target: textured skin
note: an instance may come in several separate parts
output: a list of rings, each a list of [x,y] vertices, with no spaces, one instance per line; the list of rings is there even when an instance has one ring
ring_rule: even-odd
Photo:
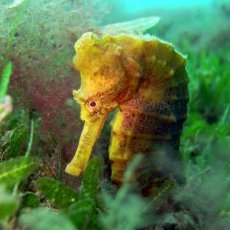
[[[66,172],[73,175],[79,175],[86,166],[93,147],[100,134],[101,129],[107,116],[114,108],[119,107],[119,110],[115,116],[112,125],[111,143],[109,149],[109,157],[112,162],[112,180],[121,183],[127,164],[135,154],[140,153],[148,154],[153,151],[158,145],[168,145],[176,149],[179,144],[179,140],[183,124],[186,118],[188,97],[188,77],[185,68],[185,59],[171,45],[153,37],[141,37],[124,35],[116,36],[105,36],[100,38],[91,33],[85,33],[77,42],[75,46],[77,54],[74,60],[74,64],[81,74],[81,87],[78,91],[74,91],[74,98],[81,104],[81,119],[85,121],[85,125],[82,133],[77,151],[72,161],[67,165]]]

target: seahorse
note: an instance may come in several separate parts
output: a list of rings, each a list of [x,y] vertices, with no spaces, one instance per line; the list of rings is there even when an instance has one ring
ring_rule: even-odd
[[[85,122],[76,153],[71,161],[67,166],[65,170],[69,174],[77,176],[84,170],[91,155],[92,149],[100,135],[102,128],[109,113],[116,108],[118,108],[112,123],[111,137],[109,149],[109,158],[112,163],[112,180],[118,183],[122,183],[124,172],[129,162],[138,153],[142,153],[146,156],[160,145],[171,145],[174,149],[178,147],[183,125],[186,118],[188,98],[188,75],[186,69],[186,58],[174,49],[172,45],[152,36],[140,36],[123,34],[115,36],[108,35],[100,36],[89,32],[82,35],[75,45],[76,55],[73,60],[75,68],[81,73],[81,84],[80,89],[73,91],[74,99],[81,105],[81,119]]]

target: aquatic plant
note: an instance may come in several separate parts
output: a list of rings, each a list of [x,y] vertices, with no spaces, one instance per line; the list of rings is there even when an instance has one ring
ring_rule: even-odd
[[[228,61],[228,55],[224,53],[226,48],[221,47],[214,53],[209,51],[203,52],[197,57],[190,51],[190,61],[188,67],[191,74],[190,88],[191,100],[189,106],[189,112],[182,137],[182,142],[181,149],[183,153],[187,183],[178,194],[179,199],[186,207],[186,203],[191,206],[191,210],[199,210],[196,213],[203,229],[216,229],[221,228],[225,229],[228,225],[230,220],[225,216],[220,214],[228,212],[229,208],[228,193],[229,195],[229,164],[230,134],[229,130],[230,124],[230,113],[229,109],[230,100],[228,88],[230,87]]]
[[[2,73],[0,81],[0,100],[2,100],[2,99],[7,93],[7,92],[9,85],[10,79],[12,72],[12,63],[9,61],[5,66]]]
[[[0,124],[6,116],[11,112],[12,112],[12,98],[8,95],[7,94],[8,89],[11,75],[12,73],[12,64],[9,60],[9,62],[7,62],[3,70],[0,80]]]

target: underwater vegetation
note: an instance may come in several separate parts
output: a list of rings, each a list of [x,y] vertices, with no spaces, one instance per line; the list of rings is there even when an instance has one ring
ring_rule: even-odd
[[[180,142],[181,166],[176,159],[171,156],[145,162],[142,154],[136,154],[124,174],[123,182],[119,187],[112,183],[110,178],[111,168],[108,158],[109,139],[111,130],[109,123],[114,114],[109,115],[90,159],[82,175],[78,179],[63,172],[74,152],[82,129],[82,122],[80,118],[80,107],[72,100],[72,90],[80,87],[80,77],[73,67],[72,60],[75,54],[73,46],[83,33],[90,31],[96,32],[100,22],[111,7],[99,1],[62,0],[50,1],[42,0],[38,2],[33,0],[15,1],[0,0],[0,156],[0,229],[34,229],[38,230],[49,229],[113,229],[117,230],[148,229],[229,229],[230,223],[230,104],[230,57],[228,40],[230,32],[228,28],[230,7],[228,3],[216,5],[216,12],[213,18],[208,10],[205,18],[206,27],[188,10],[184,19],[184,12],[178,13],[178,17],[170,17],[171,11],[164,17],[172,20],[159,22],[154,28],[149,28],[147,32],[171,43],[186,56],[187,71],[189,76],[189,99],[187,119],[184,124]],[[139,167],[143,160],[149,167],[160,164],[169,168],[178,169],[184,176],[181,181],[168,170],[170,177],[143,190],[141,186],[145,186],[147,169],[140,176],[142,183],[133,181],[133,175],[140,174]],[[187,29],[181,25],[186,18],[190,18]],[[202,8],[202,16],[207,11]],[[218,12],[218,20],[213,20]]]

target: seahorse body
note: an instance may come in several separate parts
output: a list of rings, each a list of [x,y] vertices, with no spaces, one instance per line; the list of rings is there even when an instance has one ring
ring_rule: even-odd
[[[186,118],[188,97],[188,78],[185,66],[185,60],[183,56],[177,52],[171,45],[153,37],[143,37],[123,35],[117,36],[106,36],[99,38],[91,33],[87,33],[77,42],[76,47],[77,55],[74,61],[76,68],[80,71],[82,80],[80,90],[74,92],[75,98],[82,106],[82,111],[81,118],[85,121],[85,125],[76,155],[65,170],[70,174],[77,175],[84,169],[88,160],[94,144],[100,134],[105,118],[112,109],[119,106],[119,110],[115,116],[112,125],[111,143],[109,149],[109,157],[112,162],[112,180],[119,183],[122,182],[123,174],[129,161],[138,153],[148,154],[161,145],[167,144],[174,148],[178,147],[183,124]],[[93,121],[96,127],[98,125],[94,134],[89,135],[89,129],[94,130]],[[84,155],[84,146],[87,146],[86,154]],[[97,108],[89,108],[95,103]]]

